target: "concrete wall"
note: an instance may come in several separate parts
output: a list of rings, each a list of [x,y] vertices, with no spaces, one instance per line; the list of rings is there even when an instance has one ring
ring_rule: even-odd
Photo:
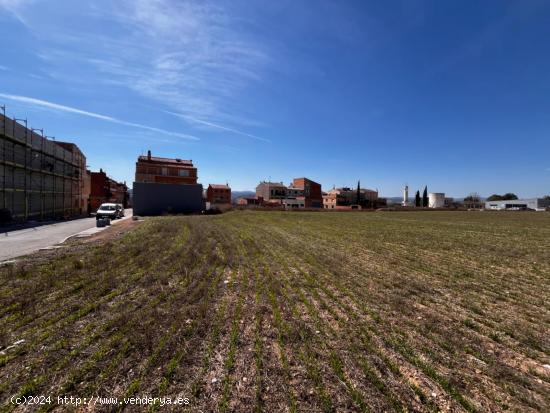
[[[177,184],[147,183],[142,183],[134,182],[133,187],[133,211],[134,215],[160,215],[166,213],[188,213],[199,212],[204,209],[203,192],[203,188],[201,184],[191,184],[187,185]]]

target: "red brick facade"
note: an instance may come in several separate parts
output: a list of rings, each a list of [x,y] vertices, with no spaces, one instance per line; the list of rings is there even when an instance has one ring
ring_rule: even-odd
[[[100,170],[99,172],[91,172],[90,198],[90,206],[91,212],[96,211],[102,203],[112,202],[113,203],[119,203],[126,207],[128,198],[128,189],[125,183],[119,183],[108,177],[104,171]]]
[[[207,202],[210,202],[212,204],[231,204],[231,190],[228,185],[210,184],[208,187],[206,192],[207,196]]]
[[[265,203],[262,197],[258,197],[254,198],[250,197],[242,197],[237,199],[237,205],[244,206],[261,206]]]
[[[323,204],[323,198],[322,194],[321,185],[309,179],[305,178],[295,178],[292,183],[291,188],[297,188],[303,190],[303,195],[305,199],[305,208],[322,208]]]
[[[136,169],[135,182],[169,183],[172,184],[197,184],[197,170],[193,165],[192,161],[188,160],[156,157],[151,156],[151,152],[149,150],[147,156],[139,156],[136,165]]]

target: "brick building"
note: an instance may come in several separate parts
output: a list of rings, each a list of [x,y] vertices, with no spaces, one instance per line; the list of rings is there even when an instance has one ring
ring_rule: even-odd
[[[97,210],[102,203],[112,202],[113,203],[119,203],[126,207],[128,199],[128,189],[125,183],[120,183],[108,177],[106,173],[101,168],[99,172],[91,172],[91,188],[89,205],[92,212]]]
[[[84,173],[83,180],[83,198],[84,212],[87,216],[88,215],[92,212],[91,205],[91,199],[90,201],[91,193],[91,171],[86,169]]]
[[[147,156],[139,156],[136,165],[135,181],[133,185],[132,196],[132,204],[135,215],[158,215],[166,213],[197,213],[204,209],[203,189],[202,185],[197,183],[197,170],[191,160],[185,160],[178,158],[151,157],[151,151],[148,151]]]
[[[185,160],[178,158],[169,158],[155,157],[151,156],[151,151],[149,150],[147,156],[139,156],[136,165],[135,183],[159,183],[182,184],[197,184],[197,170],[193,165],[192,160]]]
[[[323,196],[323,208],[328,209],[350,209],[353,207],[370,207],[375,206],[378,199],[378,192],[373,190],[361,188],[359,192],[359,203],[357,203],[357,190],[355,189],[345,187],[343,188],[334,188],[324,195]]]
[[[278,202],[280,203],[282,199],[286,198],[287,194],[287,187],[281,182],[278,183],[262,181],[256,188],[256,197],[258,198],[262,197],[265,202]]]
[[[122,204],[126,208],[128,205],[128,198],[129,200],[128,188],[125,182],[124,183],[120,183],[110,179],[110,190],[112,195],[112,199],[114,203]]]
[[[262,197],[254,197],[256,198],[248,197],[241,197],[236,200],[237,205],[242,206],[259,206],[263,205],[264,201]]]
[[[321,185],[318,183],[306,178],[295,178],[292,183],[288,188],[288,192],[294,191],[300,193],[293,197],[298,198],[303,196],[304,200],[304,208],[323,208],[323,198],[322,194]]]
[[[231,190],[228,185],[216,184],[209,184],[206,193],[207,202],[211,204],[231,204]]]
[[[256,188],[256,198],[263,198],[265,205],[281,205],[288,209],[295,208],[322,208],[323,204],[323,198],[320,184],[306,178],[295,178],[291,184],[287,187],[282,182],[278,183],[262,181]]]

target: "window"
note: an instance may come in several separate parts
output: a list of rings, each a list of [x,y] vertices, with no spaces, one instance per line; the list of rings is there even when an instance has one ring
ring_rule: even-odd
[[[179,169],[179,176],[182,177],[188,177],[189,175],[189,171],[185,169]]]
[[[166,176],[168,175],[168,168],[166,167],[162,167],[161,170],[161,175]]]

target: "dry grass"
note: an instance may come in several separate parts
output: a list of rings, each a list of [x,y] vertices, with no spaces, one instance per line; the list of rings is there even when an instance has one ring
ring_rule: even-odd
[[[218,216],[150,219],[118,238],[96,244],[82,243],[46,259],[35,258],[17,265],[0,268],[0,349],[25,340],[0,355],[0,411],[18,410],[7,401],[13,394],[29,394],[119,397],[132,395],[190,397],[189,411],[277,412],[282,411],[548,411],[550,407],[550,214],[453,212],[327,214],[237,211]],[[54,404],[41,410],[65,410]],[[157,405],[148,411],[171,410]]]

